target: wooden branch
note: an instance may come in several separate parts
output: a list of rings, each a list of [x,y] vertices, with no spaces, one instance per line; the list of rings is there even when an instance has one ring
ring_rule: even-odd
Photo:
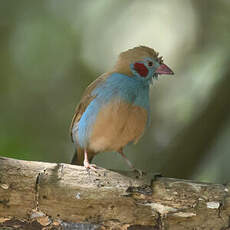
[[[154,176],[148,175],[140,179],[134,178],[132,172],[130,175],[122,175],[118,173],[100,168],[96,172],[92,171],[88,172],[82,167],[65,164],[61,164],[37,162],[17,160],[8,158],[0,158],[0,226],[9,229],[114,229],[132,230],[137,229],[149,229],[153,230],[162,229],[174,229],[179,230],[186,229],[220,229],[225,230],[230,229],[230,196],[229,185],[199,183],[183,180],[159,177],[153,181]]]

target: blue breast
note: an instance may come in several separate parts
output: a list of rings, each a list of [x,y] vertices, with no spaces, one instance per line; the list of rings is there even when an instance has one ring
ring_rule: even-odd
[[[91,95],[96,97],[92,100],[83,114],[78,124],[78,134],[77,132],[78,139],[78,143],[82,148],[86,147],[90,136],[92,127],[97,117],[98,112],[100,111],[101,107],[109,103],[113,100],[123,100],[134,105],[139,106],[144,108],[149,112],[149,83],[137,80],[135,77],[129,77],[125,75],[117,73],[113,73],[101,84],[96,88],[92,91]],[[74,133],[74,126],[73,131]]]

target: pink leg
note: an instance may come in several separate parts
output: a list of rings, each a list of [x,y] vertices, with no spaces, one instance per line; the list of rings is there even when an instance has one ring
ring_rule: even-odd
[[[98,167],[94,164],[91,164],[89,163],[87,151],[85,149],[84,154],[84,167],[87,169],[91,169],[96,170],[97,168]]]
[[[133,165],[125,155],[123,152],[123,149],[122,149],[117,152],[121,154],[121,155],[125,160],[128,165],[131,169],[135,169],[135,167]]]
[[[122,149],[117,152],[121,154],[121,155],[125,160],[128,165],[132,170],[137,172],[140,176],[143,176],[143,172],[139,169],[135,168],[133,165],[128,159],[123,152],[123,149]]]

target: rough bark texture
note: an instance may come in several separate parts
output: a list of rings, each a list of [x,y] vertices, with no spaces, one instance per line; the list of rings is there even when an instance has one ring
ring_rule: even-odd
[[[230,194],[228,185],[202,183],[161,177],[157,177],[154,181],[154,175],[148,175],[140,179],[135,178],[133,174],[127,175],[122,175],[118,173],[100,168],[96,172],[92,171],[88,172],[82,167],[65,164],[60,164],[24,161],[6,158],[0,158],[0,229],[92,229],[125,229],[130,230],[139,229],[147,230],[168,229],[179,230],[186,229],[197,230],[206,229],[225,230],[230,229]]]

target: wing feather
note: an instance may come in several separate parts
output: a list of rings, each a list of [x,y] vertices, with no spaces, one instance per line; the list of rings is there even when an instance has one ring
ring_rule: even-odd
[[[80,101],[75,110],[74,117],[73,115],[72,121],[70,127],[70,133],[72,141],[73,141],[73,134],[72,132],[73,126],[79,122],[83,114],[90,103],[96,96],[91,94],[93,90],[102,84],[110,74],[111,73],[105,73],[99,77],[88,86],[84,92],[82,97]]]

